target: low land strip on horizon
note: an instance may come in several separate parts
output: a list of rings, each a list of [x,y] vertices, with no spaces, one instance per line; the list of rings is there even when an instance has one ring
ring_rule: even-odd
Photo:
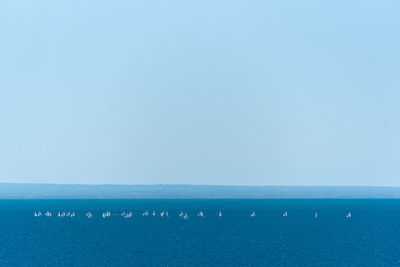
[[[393,198],[400,198],[400,187],[358,186],[226,186],[204,185],[96,185],[74,184],[34,184],[0,183],[0,199],[99,199],[144,199],[148,198],[161,199],[217,199],[232,198],[243,199],[247,198],[254,199],[268,199],[319,198]]]

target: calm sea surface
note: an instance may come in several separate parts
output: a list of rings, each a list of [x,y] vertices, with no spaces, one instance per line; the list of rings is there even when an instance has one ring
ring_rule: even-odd
[[[0,200],[0,266],[400,266],[400,200]],[[75,212],[76,217],[57,217],[58,211]],[[133,218],[125,218],[119,215],[124,211],[133,211]],[[179,216],[180,211],[187,212],[188,221]],[[109,210],[112,216],[103,219],[101,214]],[[170,217],[160,216],[162,210],[168,210]],[[41,210],[42,217],[34,217],[34,212]],[[90,211],[94,216],[89,219],[84,215]],[[51,217],[43,216],[46,211],[53,212]],[[200,210],[204,212],[204,217],[196,216]],[[151,214],[146,217],[141,214],[147,210]],[[257,215],[253,218],[249,217],[252,211]],[[347,212],[351,212],[351,218],[346,218]],[[288,214],[287,218],[282,216],[285,210]],[[222,211],[222,217],[218,217],[218,211]],[[157,216],[151,216],[154,209]],[[318,218],[313,217],[318,211]]]

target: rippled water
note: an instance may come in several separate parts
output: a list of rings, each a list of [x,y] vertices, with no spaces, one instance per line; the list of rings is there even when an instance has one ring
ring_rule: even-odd
[[[0,200],[0,266],[281,266],[299,265],[304,266],[381,266],[400,265],[400,200],[395,200]],[[133,211],[133,217],[128,220],[118,215],[103,219],[100,214],[107,210],[116,215],[124,211]],[[57,218],[57,211],[69,211],[77,213],[75,218]],[[47,210],[52,211],[53,217],[33,217],[34,212],[39,210],[43,213]],[[157,216],[140,216],[146,210],[157,210]],[[170,218],[162,218],[159,214],[163,210],[169,210]],[[185,220],[178,216],[181,210],[188,213],[189,219]],[[84,215],[90,210],[94,217],[89,219]],[[201,209],[205,213],[203,218],[196,216]],[[352,214],[351,219],[346,219],[346,215],[349,210]],[[249,217],[252,210],[257,215],[253,218]],[[287,217],[281,216],[285,210],[289,213]],[[220,209],[223,217],[217,216]],[[313,217],[317,210],[318,218]]]

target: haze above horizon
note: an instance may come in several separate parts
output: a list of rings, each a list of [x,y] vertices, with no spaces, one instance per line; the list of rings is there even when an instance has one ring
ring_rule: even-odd
[[[400,89],[400,49],[399,1],[250,1],[207,1],[195,2],[173,1],[45,1],[4,1],[0,3],[0,126],[0,182],[70,184],[163,184],[349,186],[400,186]]]

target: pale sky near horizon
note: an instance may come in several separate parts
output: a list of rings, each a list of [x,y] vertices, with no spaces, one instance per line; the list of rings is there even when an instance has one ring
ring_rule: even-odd
[[[0,1],[0,182],[162,184],[315,185],[400,185],[400,5],[400,1],[209,1]]]

